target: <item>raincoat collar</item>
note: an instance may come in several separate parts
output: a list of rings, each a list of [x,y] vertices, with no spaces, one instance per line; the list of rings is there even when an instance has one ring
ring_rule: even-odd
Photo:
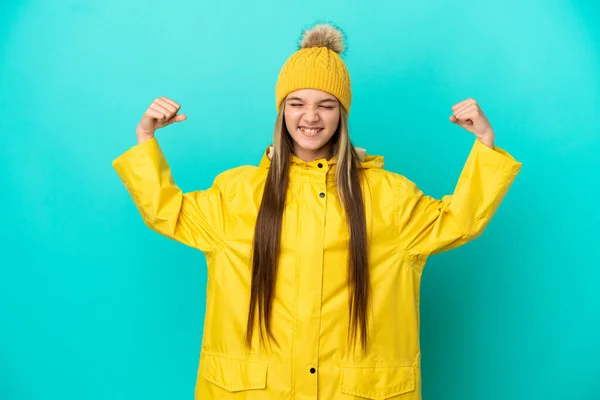
[[[384,165],[384,156],[366,155],[366,149],[358,147],[355,147],[361,162],[360,168],[367,169],[376,168],[383,169]],[[326,163],[330,166],[336,164],[336,158],[335,156],[328,160],[324,159],[317,159],[310,162],[305,161],[292,154],[291,157],[290,162],[294,165],[306,168],[318,168],[318,163]],[[260,162],[259,166],[265,168],[269,168],[271,162],[273,146],[269,146],[265,151]]]

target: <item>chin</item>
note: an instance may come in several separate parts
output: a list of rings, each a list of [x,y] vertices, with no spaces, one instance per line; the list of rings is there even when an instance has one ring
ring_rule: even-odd
[[[321,140],[315,141],[307,140],[304,138],[299,138],[299,140],[294,139],[294,142],[295,140],[297,146],[305,150],[314,151],[321,149],[328,142],[324,142]]]
[[[311,138],[300,134],[296,135],[291,135],[293,140],[299,145],[303,148],[309,150],[317,150],[324,146],[328,141],[328,135],[319,135]]]

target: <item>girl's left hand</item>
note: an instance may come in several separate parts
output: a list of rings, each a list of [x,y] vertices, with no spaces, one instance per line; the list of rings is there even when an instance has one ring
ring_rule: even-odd
[[[477,138],[484,144],[493,149],[494,147],[494,131],[489,121],[477,103],[474,99],[469,98],[452,106],[453,114],[450,118],[450,121],[460,126],[470,132],[475,134]]]

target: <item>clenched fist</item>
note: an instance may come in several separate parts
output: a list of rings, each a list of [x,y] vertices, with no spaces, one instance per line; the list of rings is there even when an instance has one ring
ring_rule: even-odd
[[[470,132],[476,135],[477,139],[492,149],[494,148],[494,132],[489,121],[477,103],[474,99],[467,99],[452,106],[453,115],[450,117],[450,121],[460,126]]]
[[[154,100],[147,110],[145,112],[136,129],[136,133],[138,140],[138,144],[153,138],[156,130],[176,122],[184,121],[186,118],[186,114],[177,114],[181,107],[178,103],[164,96]]]

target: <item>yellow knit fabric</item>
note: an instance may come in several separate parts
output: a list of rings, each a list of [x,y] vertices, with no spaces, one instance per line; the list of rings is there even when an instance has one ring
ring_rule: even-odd
[[[290,56],[281,69],[276,86],[276,106],[278,111],[282,102],[289,93],[301,89],[317,89],[329,93],[338,99],[349,115],[351,100],[351,85],[349,73],[343,60],[337,53],[326,47],[312,47],[300,49]]]

